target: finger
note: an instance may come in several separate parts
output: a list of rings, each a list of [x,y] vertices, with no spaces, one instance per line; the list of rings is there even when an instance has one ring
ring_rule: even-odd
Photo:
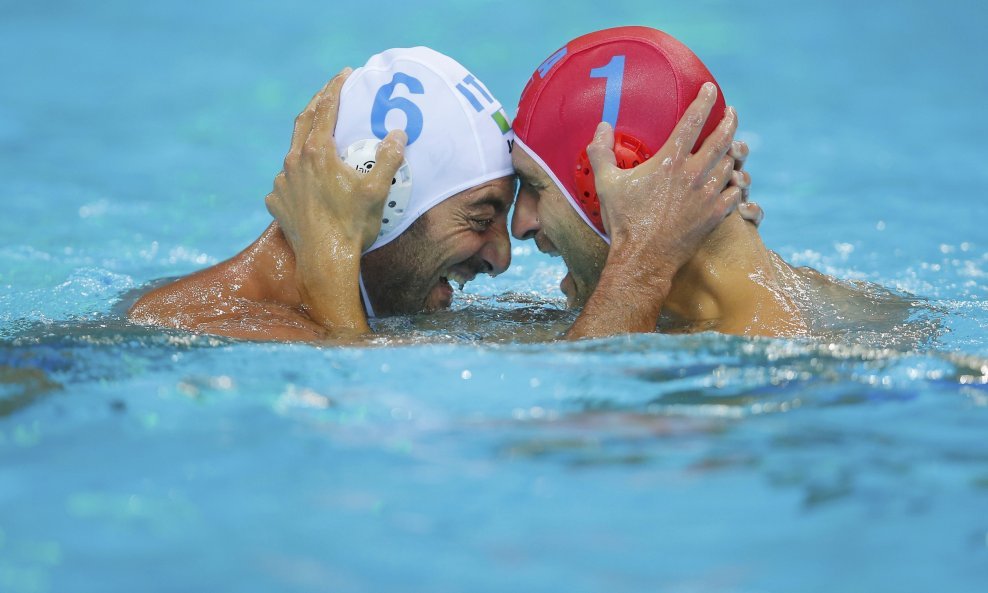
[[[305,108],[296,118],[291,142],[290,151],[300,151],[305,140],[309,135],[315,113],[316,106],[336,77],[332,77],[317,93],[315,93]]]
[[[335,155],[336,151],[334,135],[337,121],[342,86],[353,70],[347,67],[331,80],[326,90],[318,100],[313,118],[311,130],[302,147],[308,150],[314,150],[320,153],[326,152]]]
[[[764,212],[758,204],[749,202],[742,201],[738,206],[738,211],[744,220],[748,221],[754,224],[756,227],[760,225],[764,216]]]
[[[736,113],[733,107],[728,107],[721,121],[715,129],[704,141],[700,149],[694,157],[699,167],[698,172],[701,176],[719,164],[730,148],[737,128],[737,120]]]
[[[746,171],[738,170],[736,168],[736,160],[735,163],[735,168],[731,173],[730,185],[734,185],[743,190],[750,188],[750,175]]]
[[[735,161],[735,170],[742,170],[749,153],[749,148],[746,142],[739,140],[732,141],[731,147],[728,153]]]
[[[750,181],[751,183],[750,175],[746,171],[732,170],[732,176],[729,185],[737,186],[741,190],[742,198],[742,202],[747,202],[750,191]]]
[[[722,179],[725,187],[729,186],[734,176],[734,169],[733,171],[734,160],[728,156],[724,155],[718,165],[714,170],[718,178]]]
[[[587,154],[596,180],[600,180],[604,174],[617,170],[617,163],[614,151],[614,130],[607,122],[601,122],[597,128],[593,140],[587,148]]]
[[[733,161],[730,157],[724,156],[719,163],[710,173],[708,180],[706,184],[707,188],[713,192],[721,192],[727,187],[731,186],[731,181],[733,177]]]
[[[407,135],[403,130],[397,129],[389,132],[385,138],[377,147],[374,167],[368,174],[366,178],[371,185],[386,196],[397,172],[404,160],[404,152],[407,141]]]
[[[717,96],[716,85],[708,81],[702,87],[697,97],[691,104],[684,113],[663,149],[667,147],[672,141],[672,158],[679,160],[685,159],[690,153],[707,121]]]
[[[737,187],[731,186],[725,189],[720,195],[719,200],[718,207],[721,211],[722,216],[725,218],[737,209],[740,203],[740,191]]]
[[[281,210],[282,201],[280,198],[285,188],[286,180],[286,174],[282,170],[275,178],[272,191],[265,197],[265,204],[270,214],[277,219]]]
[[[282,194],[286,188],[287,180],[286,174],[284,170],[276,176],[273,183],[273,187],[272,194]]]

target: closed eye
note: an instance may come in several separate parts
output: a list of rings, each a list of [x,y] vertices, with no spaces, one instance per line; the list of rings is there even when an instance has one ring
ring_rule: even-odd
[[[494,220],[493,218],[488,218],[484,219],[480,218],[472,218],[471,223],[480,230],[485,230],[493,224]]]

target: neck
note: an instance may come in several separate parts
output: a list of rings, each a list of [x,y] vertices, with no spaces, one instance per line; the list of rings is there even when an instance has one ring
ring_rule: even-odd
[[[302,302],[296,283],[296,269],[295,256],[277,223],[273,222],[254,243],[223,264],[227,269],[232,284],[237,286],[236,291],[243,297],[252,300],[273,302],[293,308],[301,308]]]
[[[677,317],[690,328],[698,330],[708,329],[730,334],[747,335],[788,336],[802,334],[804,330],[802,318],[781,280],[787,266],[781,259],[766,249],[755,228],[733,213],[710,234],[698,252],[674,277],[670,293],[665,302],[665,312]]]

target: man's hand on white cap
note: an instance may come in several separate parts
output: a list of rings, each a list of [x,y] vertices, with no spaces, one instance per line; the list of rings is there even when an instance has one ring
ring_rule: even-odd
[[[359,296],[359,262],[362,252],[374,242],[381,228],[381,212],[395,174],[403,161],[406,136],[402,130],[390,131],[378,148],[376,165],[369,173],[361,173],[345,164],[337,153],[334,136],[339,108],[341,88],[352,70],[346,68],[317,93],[296,120],[290,149],[285,159],[283,171],[276,176],[273,190],[265,199],[268,209],[278,222],[295,255],[297,283],[303,300],[316,321],[337,332],[362,333],[369,331]]]

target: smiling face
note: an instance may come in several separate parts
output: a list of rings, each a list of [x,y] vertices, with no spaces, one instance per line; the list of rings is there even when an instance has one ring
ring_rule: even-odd
[[[596,287],[607,256],[608,246],[580,217],[549,175],[524,150],[516,148],[512,153],[512,159],[520,184],[512,221],[512,235],[519,240],[533,239],[540,251],[555,256],[561,256],[569,269],[560,286],[571,308],[583,306]]]
[[[507,214],[513,200],[515,185],[514,177],[502,177],[459,193],[433,207],[393,241],[363,256],[361,263],[365,287],[376,314],[383,316],[415,313],[421,311],[434,311],[450,306],[453,292],[450,282],[464,284],[480,273],[498,274],[506,270],[510,262],[510,244],[507,228]]]

